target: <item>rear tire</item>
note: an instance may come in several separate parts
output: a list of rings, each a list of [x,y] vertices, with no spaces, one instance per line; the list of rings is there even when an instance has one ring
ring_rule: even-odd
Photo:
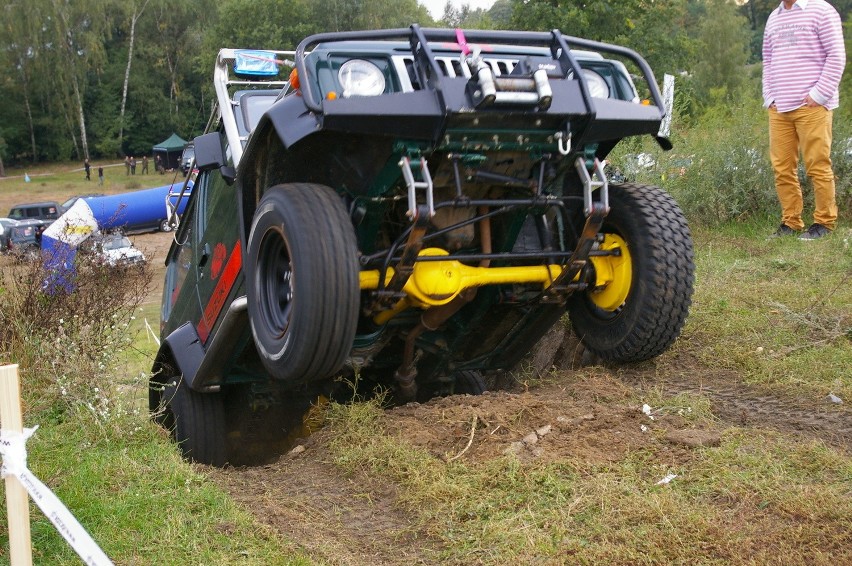
[[[487,390],[487,386],[480,371],[470,370],[461,370],[453,374],[454,380],[453,393],[459,395],[467,394],[476,396],[482,394]]]
[[[680,333],[690,307],[694,278],[693,246],[690,232],[683,214],[675,201],[659,187],[636,184],[610,185],[609,194],[611,210],[605,219],[601,232],[619,235],[627,245],[631,261],[631,279],[625,302],[610,311],[595,304],[588,293],[576,294],[569,300],[568,310],[573,327],[587,349],[605,361],[619,363],[644,361],[659,355],[668,349]]]
[[[274,186],[264,194],[255,212],[247,246],[246,275],[249,319],[255,344],[265,367],[274,378],[290,382],[307,382],[332,376],[342,366],[351,348],[355,335],[360,303],[359,272],[355,234],[341,199],[332,189],[322,185],[297,183]]]

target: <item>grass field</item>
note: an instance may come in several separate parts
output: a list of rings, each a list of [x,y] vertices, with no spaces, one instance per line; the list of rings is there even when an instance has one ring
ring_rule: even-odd
[[[146,375],[157,345],[145,330],[145,319],[157,332],[157,301],[146,299],[128,329],[129,348],[101,378],[119,386],[111,395],[109,417],[86,409],[58,412],[29,410],[35,376],[22,366],[25,426],[41,426],[28,445],[29,467],[55,491],[117,564],[778,564],[852,564],[852,370],[852,229],[845,218],[832,236],[816,242],[765,238],[776,227],[765,222],[694,228],[697,271],[694,303],[684,333],[671,351],[652,361],[627,368],[556,366],[543,373],[518,372],[512,392],[442,400],[388,411],[371,402],[320,409],[325,426],[302,444],[305,451],[262,468],[216,470],[184,463],[166,433],[148,420]],[[33,169],[30,184],[19,178],[0,180],[0,209],[29,200],[57,200],[92,190],[79,171],[64,172]],[[33,543],[36,564],[79,564],[79,560],[38,510],[32,507]],[[154,175],[127,180],[119,168],[104,193],[158,186],[162,178]],[[711,440],[694,446],[671,440],[673,433],[701,433]],[[548,424],[533,447],[518,441]],[[4,517],[0,517],[3,556],[9,556]],[[654,419],[639,410],[644,403],[652,407]],[[657,484],[669,474],[677,475],[670,483]]]

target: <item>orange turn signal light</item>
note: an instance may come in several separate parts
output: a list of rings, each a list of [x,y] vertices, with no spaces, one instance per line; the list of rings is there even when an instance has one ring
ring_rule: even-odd
[[[291,72],[289,76],[289,81],[291,86],[296,90],[300,89],[300,85],[299,80],[298,71],[295,67]]]
[[[325,98],[328,100],[335,100],[337,99],[337,95],[336,92],[332,91],[331,91],[327,93]]]

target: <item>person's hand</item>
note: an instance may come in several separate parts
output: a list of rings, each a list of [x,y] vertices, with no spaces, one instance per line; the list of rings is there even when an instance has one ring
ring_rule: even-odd
[[[820,104],[813,100],[810,96],[811,95],[806,95],[805,99],[804,100],[804,105],[807,107],[811,108],[820,106]]]

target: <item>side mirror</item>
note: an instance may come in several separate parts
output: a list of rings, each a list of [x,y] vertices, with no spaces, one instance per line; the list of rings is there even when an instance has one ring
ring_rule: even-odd
[[[218,169],[225,180],[228,184],[232,184],[236,176],[236,172],[234,168],[228,164],[222,138],[219,133],[214,132],[196,137],[194,140],[195,154],[195,163],[199,171],[208,171]]]

